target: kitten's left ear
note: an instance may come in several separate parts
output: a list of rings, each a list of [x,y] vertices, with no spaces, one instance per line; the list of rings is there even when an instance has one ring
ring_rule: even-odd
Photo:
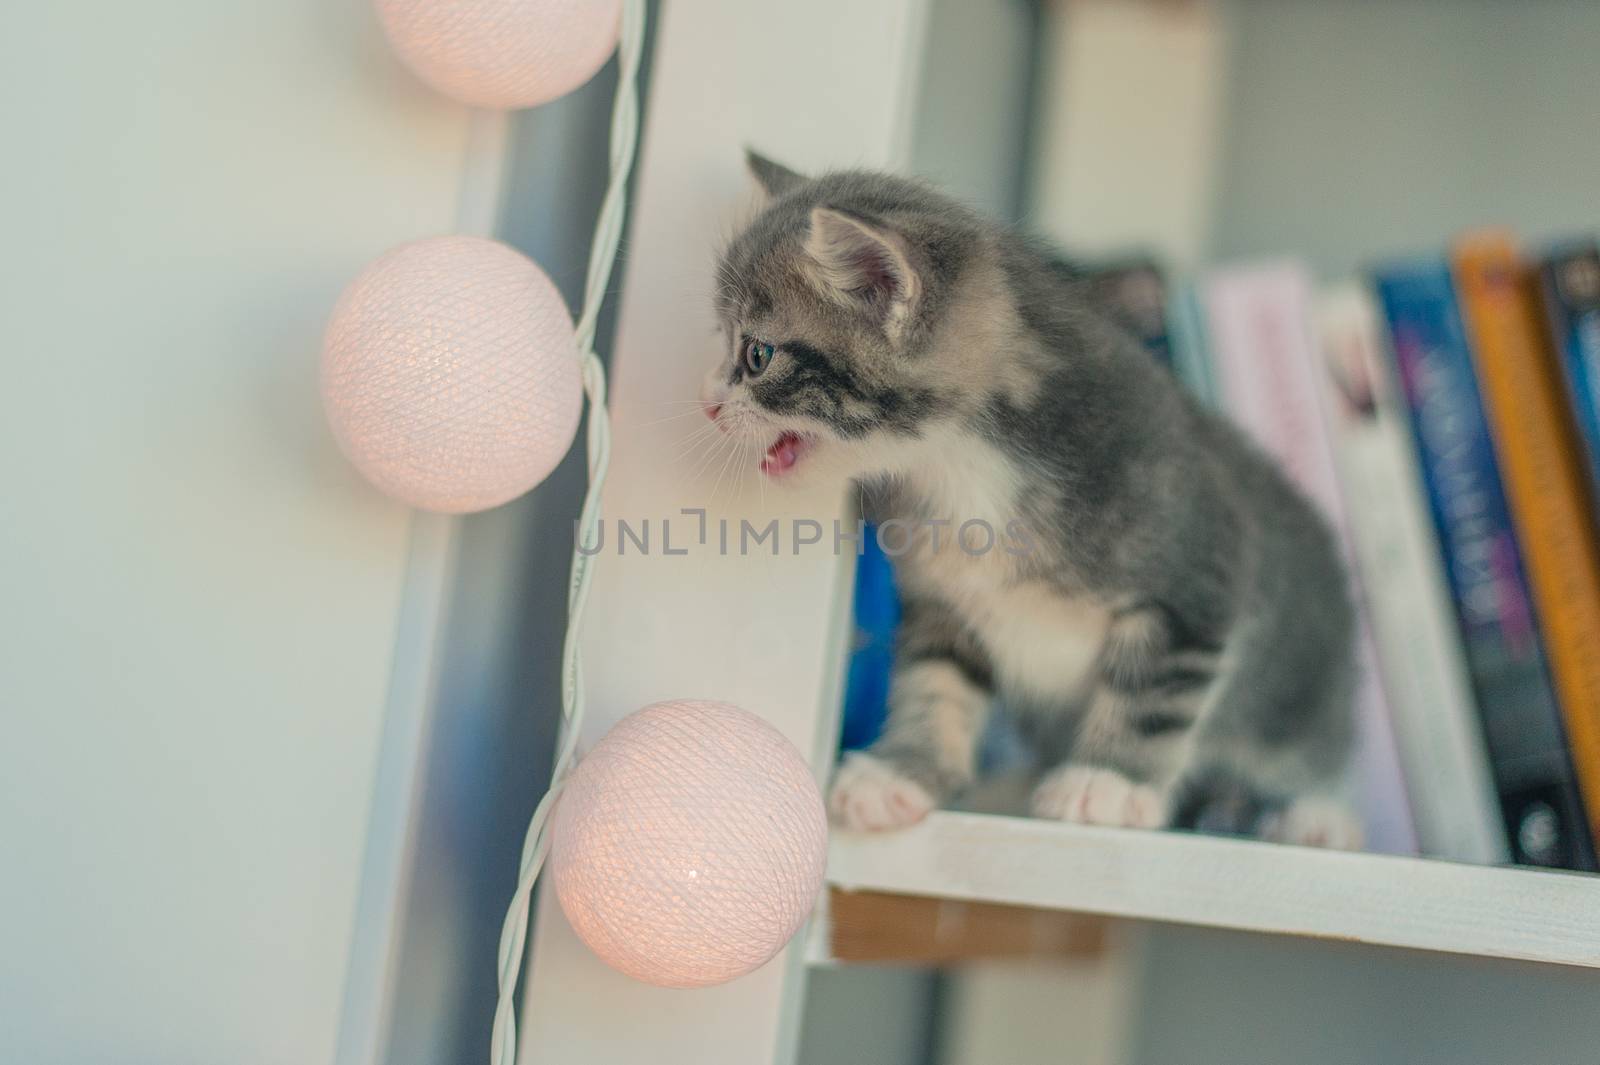
[[[903,331],[920,293],[921,283],[901,239],[893,233],[828,207],[814,207],[804,251],[813,266],[812,277],[827,294],[846,304],[860,306],[876,314],[891,337],[898,338]]]
[[[806,182],[806,178],[797,172],[763,155],[752,148],[746,147],[746,165],[748,170],[755,178],[768,198],[776,198]]]

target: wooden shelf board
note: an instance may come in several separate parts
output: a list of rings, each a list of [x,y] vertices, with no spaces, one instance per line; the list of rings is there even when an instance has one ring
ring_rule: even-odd
[[[1020,818],[939,811],[914,828],[887,834],[834,833],[827,878],[836,888],[967,900],[1286,935],[1306,936],[1451,953],[1600,968],[1600,876],[1321,850],[1179,833],[1099,828]]]

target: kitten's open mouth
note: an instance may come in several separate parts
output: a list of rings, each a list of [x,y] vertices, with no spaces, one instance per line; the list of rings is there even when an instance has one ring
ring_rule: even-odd
[[[768,447],[760,464],[760,470],[769,477],[780,477],[791,471],[814,444],[814,438],[791,431],[785,431]]]

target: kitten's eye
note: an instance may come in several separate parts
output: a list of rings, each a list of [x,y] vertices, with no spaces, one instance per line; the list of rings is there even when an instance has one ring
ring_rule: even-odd
[[[742,351],[741,357],[745,369],[749,377],[759,376],[769,365],[775,353],[774,347],[752,338],[746,338]]]

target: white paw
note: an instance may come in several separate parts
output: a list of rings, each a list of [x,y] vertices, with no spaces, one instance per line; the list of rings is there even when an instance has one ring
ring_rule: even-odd
[[[1157,789],[1135,783],[1116,771],[1082,766],[1064,766],[1049,772],[1034,790],[1030,807],[1035,816],[1077,823],[1119,827],[1157,828],[1164,823],[1166,815],[1165,802]]]
[[[1362,825],[1347,807],[1335,801],[1322,798],[1303,798],[1295,801],[1282,811],[1264,818],[1259,829],[1262,839],[1295,845],[1344,850],[1359,850],[1364,842]]]
[[[936,805],[934,797],[922,786],[904,775],[887,763],[864,753],[854,752],[849,755],[836,772],[829,794],[828,807],[833,820],[842,827],[855,830],[882,831],[905,827],[921,821]]]

